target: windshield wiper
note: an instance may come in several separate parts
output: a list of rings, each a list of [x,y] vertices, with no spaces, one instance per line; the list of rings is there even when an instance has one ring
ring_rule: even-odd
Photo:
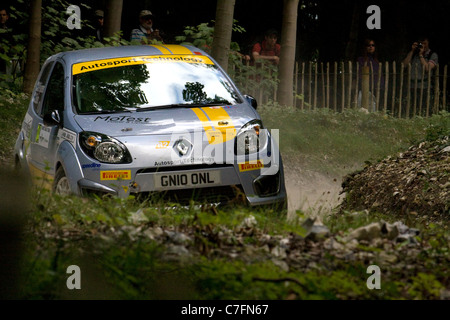
[[[149,107],[145,107],[136,109],[136,112],[140,112],[147,111],[162,109],[175,108],[193,108],[209,106],[218,106],[229,105],[229,103],[221,102],[212,102],[210,103],[203,103],[185,104],[179,103],[181,104],[172,104],[156,106]]]

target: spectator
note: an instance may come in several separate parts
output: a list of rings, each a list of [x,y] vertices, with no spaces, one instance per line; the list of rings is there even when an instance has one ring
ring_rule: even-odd
[[[0,29],[5,30],[7,30],[9,26],[7,23],[10,17],[8,12],[7,9],[3,8],[1,8],[0,11]]]
[[[434,69],[438,63],[438,57],[437,53],[432,51],[429,47],[429,39],[426,37],[421,37],[420,39],[412,44],[411,49],[403,61],[404,64],[407,65],[411,63],[411,83],[415,89],[426,89],[428,88],[428,71]],[[417,88],[415,87],[416,79],[417,81]]]
[[[374,93],[378,88],[378,83],[380,83],[379,91],[384,88],[384,79],[381,75],[380,79],[380,64],[378,58],[375,41],[372,39],[365,39],[363,47],[361,53],[357,60],[359,67],[359,88],[358,103],[358,107],[361,107],[362,92],[361,92],[363,77],[362,78],[364,67],[368,67],[369,75],[369,103],[372,107],[372,111],[376,111],[376,102]]]
[[[153,29],[153,14],[148,10],[142,10],[139,15],[139,19],[140,23],[138,28],[132,30],[131,35],[131,41],[138,41],[142,44],[150,43],[154,40],[158,41],[163,42],[163,40],[158,29]]]
[[[271,29],[265,33],[265,37],[262,43],[257,43],[253,46],[252,51],[252,57],[254,62],[258,62],[258,60],[263,60],[270,61],[274,64],[278,66],[281,48],[280,44],[277,43],[278,35],[277,30]]]
[[[0,8],[0,54],[7,54],[9,53],[8,49],[10,49],[12,45],[12,29],[8,21],[10,17],[8,10],[5,8]],[[7,73],[9,65],[9,60],[4,58],[0,57],[0,73]]]
[[[104,18],[104,11],[100,10],[96,10],[95,13],[95,22],[94,20],[95,28],[95,35],[97,40],[101,42],[103,42],[103,38]]]

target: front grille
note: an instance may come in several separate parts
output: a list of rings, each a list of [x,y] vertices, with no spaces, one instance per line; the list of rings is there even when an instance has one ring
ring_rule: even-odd
[[[157,203],[176,203],[184,206],[189,205],[192,201],[196,204],[215,204],[220,203],[221,205],[231,203],[229,202],[246,203],[246,199],[243,190],[241,186],[218,186],[220,187],[215,187],[191,189],[170,190],[161,192],[147,192],[136,194],[137,198],[142,200],[147,199],[152,202]]]
[[[203,170],[227,168],[234,167],[233,164],[198,164],[196,165],[186,165],[174,166],[151,168],[141,169],[137,171],[137,174],[145,173],[166,172],[184,171],[191,170]]]

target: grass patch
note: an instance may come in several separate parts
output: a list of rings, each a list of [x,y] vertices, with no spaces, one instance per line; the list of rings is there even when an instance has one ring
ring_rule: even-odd
[[[364,113],[357,110],[348,109],[341,113],[336,113],[328,109],[317,109],[313,111],[302,111],[291,108],[284,108],[274,105],[266,105],[258,109],[267,128],[280,130],[280,146],[283,156],[296,159],[303,165],[314,170],[343,175],[354,169],[361,168],[365,162],[375,162],[387,156],[406,149],[412,144],[423,139],[441,134],[450,127],[450,114],[445,112],[428,118],[417,117],[410,119],[401,119],[376,113]]]

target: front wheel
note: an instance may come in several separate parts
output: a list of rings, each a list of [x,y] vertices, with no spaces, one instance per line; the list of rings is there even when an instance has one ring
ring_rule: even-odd
[[[53,191],[55,194],[62,195],[67,195],[71,194],[71,191],[69,181],[62,166],[61,165],[56,172],[54,181],[53,186]]]

